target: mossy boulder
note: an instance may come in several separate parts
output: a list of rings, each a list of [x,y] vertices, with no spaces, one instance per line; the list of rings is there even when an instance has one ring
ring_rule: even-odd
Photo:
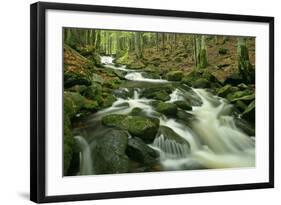
[[[158,87],[156,88],[144,89],[144,91],[142,91],[141,96],[142,97],[150,99],[160,100],[162,101],[166,101],[170,100],[170,95],[169,95],[172,91],[170,87]]]
[[[130,114],[134,116],[142,115],[144,112],[141,108],[137,107],[133,108]]]
[[[129,64],[128,64],[127,68],[130,69],[135,70],[139,70],[145,68],[145,64],[142,62],[138,60],[136,60],[134,61]]]
[[[149,165],[150,166],[156,163],[158,160],[159,155],[157,151],[156,151],[147,145],[142,139],[135,137],[134,138],[130,138],[128,142],[128,146],[126,152],[129,158],[133,160],[141,163],[145,165]]]
[[[98,83],[93,83],[92,85],[87,87],[82,91],[81,92],[82,95],[89,99],[98,101],[99,102],[101,101],[102,95],[101,97],[102,93],[102,86]]]
[[[110,129],[101,136],[96,136],[94,146],[92,150],[92,158],[94,166],[93,166],[95,174],[107,174],[120,173],[124,173],[128,172],[129,168],[129,159],[125,152],[127,148],[128,142],[128,136],[126,132],[121,130]]]
[[[216,85],[216,87],[220,85],[221,84],[219,80],[207,69],[197,69],[195,70],[194,70],[190,73],[182,78],[182,82],[187,85],[190,86],[194,86],[192,87],[199,86],[204,86],[209,87],[212,85]],[[203,79],[205,80],[202,80]]]
[[[142,75],[144,78],[155,79],[160,79],[160,75],[152,72],[143,72]]]
[[[183,72],[181,71],[170,71],[169,73],[168,71],[166,78],[167,76],[167,80],[172,81],[181,81],[183,77]]]
[[[192,114],[187,112],[183,110],[181,110],[179,109],[176,114],[177,118],[177,120],[178,120],[187,125],[190,125],[191,123],[192,122],[197,119]]]
[[[116,101],[116,97],[113,95],[107,92],[103,92],[102,97],[101,103],[100,104],[101,108],[106,108],[112,106],[112,104]]]
[[[169,116],[175,116],[177,112],[177,105],[176,105],[172,103],[168,103],[160,102],[156,107],[156,111]]]
[[[67,88],[71,87],[75,85],[91,85],[91,80],[90,76],[89,76],[82,74],[74,72],[68,71],[70,72],[65,72],[64,75],[64,87]]]
[[[210,84],[208,80],[204,78],[200,78],[196,80],[193,82],[193,87],[198,88],[206,88],[210,87]]]
[[[189,146],[187,147],[190,147],[189,143],[169,127],[165,126],[161,126],[160,125],[159,130],[157,135],[161,135],[162,134],[166,140],[170,140],[180,144],[185,144]]]
[[[243,132],[249,136],[255,136],[255,127],[247,122],[247,121],[240,118],[234,118],[235,124],[238,128],[242,130]]]
[[[250,88],[246,85],[247,84],[241,83],[238,85],[237,86],[240,90],[244,90]]]
[[[242,118],[248,121],[249,123],[254,124],[255,124],[255,100],[253,100],[248,106],[244,112],[242,114]]]
[[[226,97],[230,102],[234,102],[240,100],[246,101],[250,101],[254,99],[255,99],[255,93],[252,92],[254,91],[248,90],[239,91],[241,90],[234,92],[227,93]]]
[[[242,77],[242,75],[241,77],[238,73],[235,73],[231,74],[225,79],[224,84],[230,84],[235,86],[240,84],[243,83],[244,83],[244,81]]]
[[[70,118],[75,117],[73,116],[79,112],[80,112],[83,114],[88,114],[86,113],[97,111],[97,110],[99,107],[97,101],[91,100],[86,98],[78,93],[65,91],[64,94],[64,109],[67,114]]]
[[[131,135],[138,137],[142,139],[146,142],[152,142],[154,139],[158,129],[159,125],[159,120],[157,119],[152,119],[147,117],[139,116],[129,116],[116,114],[112,114],[106,116],[102,118],[102,123],[106,126],[113,127],[117,127],[121,129],[127,130]]]
[[[239,91],[239,88],[231,86],[232,85],[228,84],[218,89],[217,90],[217,95],[221,97],[225,97],[229,94],[234,92]]]
[[[191,107],[190,102],[184,101],[177,101],[173,102],[175,104],[180,108],[184,110],[192,110],[192,105]]]

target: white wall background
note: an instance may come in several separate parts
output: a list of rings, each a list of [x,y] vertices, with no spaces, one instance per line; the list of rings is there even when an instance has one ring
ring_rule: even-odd
[[[29,197],[29,4],[35,2],[30,0],[7,0],[1,2],[0,11],[0,21],[1,25],[0,36],[0,133],[0,204],[31,204]],[[281,84],[279,78],[281,75],[280,69],[281,63],[279,56],[281,49],[280,41],[281,29],[281,13],[278,5],[278,1],[252,0],[234,0],[230,1],[222,0],[192,0],[194,1],[180,0],[167,1],[161,0],[114,0],[84,0],[83,2],[78,0],[61,0],[61,2],[93,4],[134,7],[139,7],[180,10],[255,15],[266,15],[275,17],[275,69],[276,88],[275,102],[276,106],[275,111],[276,130],[275,131],[275,146],[276,182],[275,189],[224,192],[170,196],[133,198],[123,199],[102,200],[98,201],[70,202],[66,204],[133,204],[137,205],[150,204],[214,204],[218,205],[223,204],[233,205],[242,204],[280,204],[281,178],[280,148],[281,144],[280,136],[281,132],[278,125],[281,121],[280,115],[281,111],[279,106],[281,102],[281,95],[278,91]]]

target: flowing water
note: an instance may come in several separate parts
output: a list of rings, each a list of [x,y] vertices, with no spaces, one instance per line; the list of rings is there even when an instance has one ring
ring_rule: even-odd
[[[156,137],[153,143],[148,145],[160,153],[160,162],[164,170],[200,169],[213,168],[225,168],[248,167],[255,166],[255,142],[253,136],[248,136],[235,126],[234,118],[231,114],[232,106],[224,99],[214,95],[204,89],[193,89],[195,88],[184,89],[179,85],[175,83],[174,90],[170,95],[170,99],[166,102],[173,102],[188,99],[199,99],[203,103],[198,103],[192,107],[192,111],[183,111],[192,116],[193,120],[188,119],[184,122],[176,117],[167,117],[157,112],[151,104],[153,100],[140,97],[142,90],[150,86],[155,86],[156,83],[159,86],[171,82],[161,79],[152,79],[143,77],[143,72],[129,69],[124,66],[116,66],[113,62],[113,57],[105,56],[100,58],[105,67],[126,72],[125,77],[133,86],[129,87],[134,91],[131,97],[118,98],[111,107],[99,111],[91,116],[87,123],[92,125],[91,132],[92,135],[96,134],[101,128],[101,118],[109,114],[129,114],[133,108],[137,107],[142,109],[146,116],[160,118],[160,125],[169,127],[187,143],[180,143],[166,138],[161,134]],[[87,174],[92,173],[93,166],[90,155],[90,147],[84,138],[77,136],[76,139],[83,150],[82,154],[81,173]],[[122,87],[119,91],[129,91],[129,89]]]
[[[74,138],[76,141],[78,145],[80,150],[83,150],[80,153],[80,175],[89,175],[93,173],[92,159],[91,156],[91,150],[89,146],[87,141],[81,136],[75,136]]]

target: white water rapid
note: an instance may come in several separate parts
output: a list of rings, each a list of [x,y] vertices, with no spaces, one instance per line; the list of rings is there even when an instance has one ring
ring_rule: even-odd
[[[91,154],[91,150],[88,143],[87,142],[82,136],[75,136],[74,138],[76,141],[81,151],[80,154],[80,175],[89,175],[93,173],[92,161]]]
[[[117,70],[119,70],[127,72],[127,73],[125,76],[126,79],[132,81],[146,82],[157,83],[165,83],[169,82],[167,80],[159,79],[155,79],[147,78],[143,77],[142,72],[131,69],[126,69],[126,66],[123,65],[119,67],[115,66],[113,63],[114,58],[110,56],[101,56],[101,63],[104,64],[105,67]]]

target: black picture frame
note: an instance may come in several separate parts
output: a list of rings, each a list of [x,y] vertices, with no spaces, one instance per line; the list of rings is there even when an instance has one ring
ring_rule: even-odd
[[[84,200],[91,200],[115,198],[132,197],[163,195],[221,191],[269,188],[274,188],[274,17],[237,15],[210,13],[164,10],[137,8],[115,7],[91,5],[56,3],[39,2],[31,5],[30,10],[30,61],[31,65],[30,72],[30,137],[30,199],[35,202],[39,203]],[[45,39],[46,29],[46,13],[47,9],[75,11],[111,13],[134,15],[145,15],[165,17],[174,17],[200,19],[207,19],[236,21],[259,22],[265,23],[269,25],[269,111],[269,181],[260,183],[238,184],[234,184],[215,186],[192,187],[182,188],[176,188],[152,190],[135,190],[118,192],[96,193],[67,195],[51,196],[46,196],[46,183],[45,179],[46,173],[45,157],[46,135],[45,119],[46,115],[46,92],[45,94],[46,84],[45,78],[46,70],[45,65],[46,61],[45,56],[46,43]]]

